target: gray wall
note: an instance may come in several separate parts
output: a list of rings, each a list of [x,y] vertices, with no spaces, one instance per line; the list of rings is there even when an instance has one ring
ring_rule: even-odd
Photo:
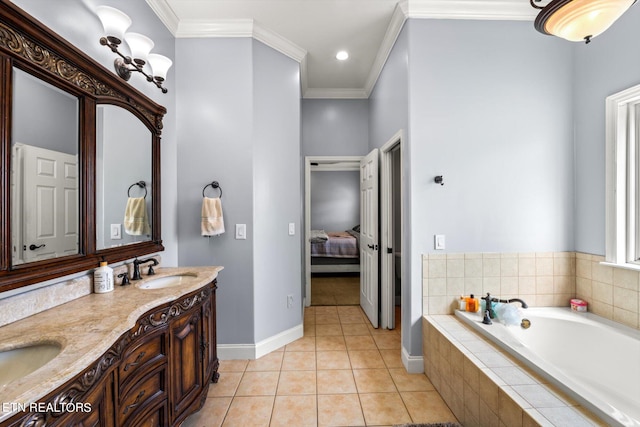
[[[368,100],[316,99],[302,99],[302,156],[362,156],[368,153],[369,134],[368,129],[368,122],[369,104]]]
[[[640,83],[640,57],[637,53],[637,41],[640,37],[640,7],[636,4],[608,30],[593,40],[589,45],[575,44],[573,49],[574,67],[576,71],[573,76],[574,80],[575,171],[576,190],[575,203],[575,250],[600,255],[604,255],[605,247],[605,97]]]
[[[397,39],[370,97],[369,133],[370,137],[370,148],[378,148],[382,146],[400,130],[404,131],[404,145],[402,154],[404,161],[402,172],[405,186],[405,198],[403,208],[403,219],[404,231],[402,246],[402,263],[407,275],[405,280],[402,284],[402,325],[409,325],[402,328],[402,345],[412,355],[421,355],[421,329],[418,319],[421,314],[422,292],[422,282],[412,282],[410,274],[412,262],[420,266],[421,254],[417,253],[412,256],[410,249],[412,230],[410,211],[411,205],[410,191],[411,187],[410,172],[411,161],[407,161],[411,155],[409,120],[409,66],[408,62],[410,33],[409,29],[411,22],[407,22]]]
[[[327,231],[340,231],[349,230],[360,223],[360,179],[358,171],[316,171],[311,173],[310,189],[311,193],[311,229],[323,229]]]
[[[532,29],[530,22],[431,20],[409,20],[394,50],[396,61],[388,63],[372,97],[371,141],[374,146],[380,146],[400,127],[406,127],[405,114],[409,117],[408,146],[405,152],[405,172],[410,175],[408,198],[404,203],[411,218],[405,218],[406,234],[404,260],[410,281],[403,289],[404,324],[412,326],[403,330],[403,341],[410,354],[420,354],[421,285],[422,281],[420,254],[433,252],[433,235],[446,234],[446,252],[495,252],[560,251],[573,249],[573,193],[572,74],[571,44],[555,38],[541,36]],[[404,86],[405,72],[401,62],[408,59],[408,86]],[[445,186],[437,185],[432,181],[435,175],[444,175]],[[407,101],[408,111],[393,107]],[[408,49],[404,41],[404,34],[408,36]],[[482,289],[468,290],[479,294]]]
[[[99,45],[99,39],[103,34],[103,28],[94,10],[98,5],[109,5],[117,8],[128,14],[133,21],[130,31],[140,32],[152,38],[156,44],[153,51],[174,59],[174,37],[144,1],[95,0],[55,0],[55,10],[52,10],[52,2],[47,0],[13,0],[13,3],[20,7],[52,29],[112,72],[115,56],[107,47]],[[167,113],[164,118],[161,148],[162,162],[161,168],[162,178],[162,236],[165,250],[162,254],[163,265],[168,266],[178,265],[177,251],[178,245],[176,225],[177,207],[176,129],[175,114],[176,76],[175,67],[169,70],[165,85],[168,89],[168,94],[163,94],[153,85],[147,82],[142,75],[134,75],[128,83],[167,109]]]
[[[180,260],[180,265],[222,265],[226,268],[220,274],[218,297],[218,339],[221,344],[252,344],[302,323],[300,309],[286,309],[286,295],[294,295],[294,307],[301,307],[301,252],[299,236],[287,236],[288,223],[293,222],[299,230],[301,212],[300,201],[300,100],[298,65],[282,55],[251,39],[230,38],[226,39],[180,39],[176,41],[177,50],[178,94],[179,152],[178,161]],[[214,180],[218,180],[223,190],[223,210],[227,232],[220,237],[202,238],[199,227],[202,187]],[[234,224],[247,224],[247,240],[234,240]]]
[[[255,340],[260,341],[302,324],[301,247],[300,243],[302,210],[299,195],[301,191],[300,148],[300,79],[298,63],[257,41],[253,41],[254,103],[253,156],[254,203],[254,286]],[[288,223],[295,224],[296,234],[291,237],[288,233]],[[287,295],[293,296],[293,307],[287,308]]]
[[[180,265],[221,265],[226,268],[219,275],[217,322],[219,343],[254,343],[254,256],[253,252],[254,226],[253,196],[254,192],[252,128],[253,124],[252,57],[252,40],[245,38],[224,39],[176,39],[176,71],[180,76],[177,87],[178,135],[178,172],[179,203],[178,228],[180,242],[179,255]],[[218,237],[205,238],[200,235],[200,223],[203,186],[217,180],[223,191],[222,201],[226,232]],[[247,240],[234,240],[234,224],[247,224]],[[209,187],[207,194],[212,198],[215,193]]]

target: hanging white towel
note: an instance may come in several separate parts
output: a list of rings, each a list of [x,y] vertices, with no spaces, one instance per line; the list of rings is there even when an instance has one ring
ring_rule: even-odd
[[[130,235],[149,235],[151,232],[147,212],[146,201],[144,197],[134,198],[129,197],[127,201],[124,218],[124,224],[125,232]]]
[[[222,207],[220,198],[212,198],[204,197],[202,207],[202,217],[201,226],[202,236],[216,236],[225,232],[223,217]]]

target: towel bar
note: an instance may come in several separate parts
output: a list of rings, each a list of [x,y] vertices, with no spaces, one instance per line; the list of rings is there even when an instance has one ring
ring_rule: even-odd
[[[210,186],[214,189],[218,189],[220,193],[219,197],[221,198],[222,196],[222,191],[221,187],[217,181],[213,181],[205,186],[202,191],[202,196],[205,197],[205,192],[206,188]]]
[[[130,191],[132,187],[136,186],[136,185],[145,190],[144,198],[146,199],[147,193],[146,183],[144,181],[140,181],[131,185],[128,189],[127,193],[128,197],[132,197],[130,195]]]

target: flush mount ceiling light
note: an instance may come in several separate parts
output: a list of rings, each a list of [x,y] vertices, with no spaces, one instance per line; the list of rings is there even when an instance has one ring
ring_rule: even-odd
[[[349,57],[349,53],[346,51],[343,50],[336,53],[336,59],[340,60],[341,61],[347,60]]]
[[[531,7],[541,10],[534,23],[536,30],[544,34],[553,35],[572,41],[584,41],[588,44],[592,39],[605,31],[634,4],[636,0],[553,0],[543,7],[536,5],[542,0],[530,0]]]
[[[147,81],[154,83],[163,93],[167,93],[167,89],[162,86],[168,71],[172,64],[172,60],[162,55],[149,53],[155,44],[150,38],[138,33],[126,32],[132,22],[128,16],[117,9],[107,6],[98,6],[95,10],[103,25],[105,36],[100,38],[100,44],[108,47],[120,57],[115,59],[114,64],[117,74],[127,82],[130,78],[132,72],[140,72],[146,77]],[[118,49],[124,39],[127,43],[132,54],[126,57]],[[144,68],[147,63],[151,69],[151,73],[145,72]]]

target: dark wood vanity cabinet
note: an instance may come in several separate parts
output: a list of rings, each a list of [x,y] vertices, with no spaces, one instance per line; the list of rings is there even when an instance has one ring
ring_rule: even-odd
[[[174,422],[183,413],[201,392],[203,385],[203,359],[201,355],[203,342],[202,327],[202,311],[197,309],[191,311],[172,323],[170,334],[170,357],[172,366],[181,367],[172,371],[171,392],[171,399],[172,405],[171,412]]]
[[[0,426],[50,426],[115,427],[119,426],[154,427],[177,426],[189,415],[200,409],[204,403],[210,382],[217,382],[219,365],[216,350],[215,298],[216,280],[198,290],[186,295],[171,303],[160,306],[144,314],[132,329],[126,333],[97,361],[71,381],[48,395],[38,403],[58,408],[64,405],[74,405],[78,410],[63,413],[50,411],[21,413],[4,422]]]

